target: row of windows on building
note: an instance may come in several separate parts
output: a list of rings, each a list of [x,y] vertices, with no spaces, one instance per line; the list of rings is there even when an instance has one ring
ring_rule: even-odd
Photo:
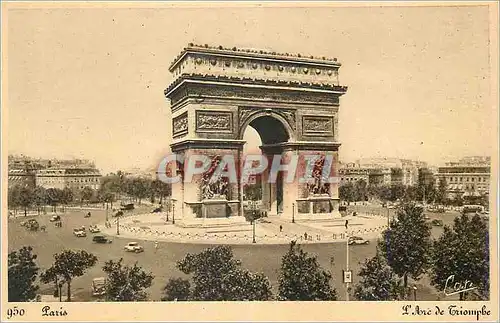
[[[87,179],[76,179],[70,180],[72,179],[66,180],[63,178],[59,178],[61,179],[38,179],[39,181],[40,182],[48,184],[49,183],[60,183],[64,182],[73,183],[96,183],[100,182],[98,178],[91,179],[93,178]]]
[[[448,177],[448,180],[450,183],[455,182],[475,182],[477,178],[477,182],[486,182],[490,180],[487,177]]]

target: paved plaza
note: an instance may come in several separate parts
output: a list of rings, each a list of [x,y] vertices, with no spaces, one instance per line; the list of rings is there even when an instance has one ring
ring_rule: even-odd
[[[376,239],[387,226],[387,218],[380,215],[362,214],[355,216],[348,216],[340,218],[325,219],[317,221],[311,221],[300,220],[293,223],[288,219],[284,219],[279,216],[271,216],[257,220],[255,224],[255,242],[261,244],[287,244],[294,240],[303,243],[327,243],[345,241],[346,228],[344,224],[348,221],[348,234],[362,237],[366,239]],[[202,227],[183,227],[177,224],[173,224],[171,215],[167,220],[167,213],[150,213],[127,216],[119,220],[119,236],[138,239],[187,243],[230,244],[246,244],[253,243],[253,227],[251,222],[213,226],[209,221]],[[109,235],[117,235],[117,220],[113,219],[111,228],[105,228],[102,223],[103,232]]]

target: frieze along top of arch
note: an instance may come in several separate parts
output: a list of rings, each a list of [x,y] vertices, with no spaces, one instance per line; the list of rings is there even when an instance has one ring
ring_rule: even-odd
[[[292,82],[305,85],[310,84],[329,87],[340,87],[338,71],[341,65],[337,60],[324,57],[320,58],[309,56],[287,54],[257,50],[230,48],[203,46],[189,44],[174,60],[168,70],[174,74],[174,78],[181,78],[187,75],[195,75],[211,77],[224,77],[242,80],[259,80],[277,82]]]

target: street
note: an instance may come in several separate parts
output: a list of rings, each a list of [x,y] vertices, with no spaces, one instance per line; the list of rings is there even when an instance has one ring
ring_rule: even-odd
[[[85,250],[97,256],[98,264],[87,272],[84,276],[74,279],[72,283],[72,300],[77,301],[90,301],[95,300],[91,294],[92,279],[103,276],[102,267],[107,260],[116,260],[123,258],[125,264],[132,264],[136,262],[147,271],[151,271],[154,276],[153,284],[149,290],[150,299],[154,301],[160,300],[162,296],[162,290],[169,278],[186,277],[176,267],[176,262],[184,257],[188,253],[197,253],[210,245],[203,245],[159,242],[156,252],[153,241],[136,240],[140,245],[144,246],[145,252],[136,254],[125,252],[124,245],[135,240],[118,237],[109,237],[114,241],[110,244],[99,244],[91,242],[93,234],[87,232],[87,237],[78,238],[73,235],[73,229],[83,225],[87,228],[92,224],[103,224],[105,219],[105,210],[92,210],[91,218],[83,218],[88,210],[68,210],[61,215],[63,224],[62,228],[56,228],[53,223],[49,221],[50,215],[42,215],[35,217],[42,225],[46,225],[48,232],[35,232],[29,231],[20,225],[23,217],[9,220],[9,252],[31,244],[38,257],[37,261],[42,270],[48,269],[53,261],[53,255],[65,249],[80,250]],[[276,294],[279,271],[282,257],[288,250],[288,245],[257,245],[233,245],[235,258],[240,259],[244,268],[264,273],[270,280]],[[320,264],[326,269],[331,270],[334,276],[334,283],[340,300],[344,299],[345,291],[341,276],[346,260],[346,248],[345,243],[308,244],[303,246],[304,250],[318,257]],[[353,272],[353,282],[357,282],[360,267],[359,263],[375,254],[376,241],[372,240],[369,245],[358,245],[350,247],[350,268]],[[418,298],[422,300],[436,300],[435,290],[428,286],[419,286]],[[447,224],[451,223],[456,214],[447,213],[436,215],[431,214],[431,218],[440,217]],[[40,294],[52,294],[54,290],[54,285],[40,285]],[[443,228],[433,228],[433,237],[437,236]],[[63,287],[63,300],[66,293]],[[332,267],[332,256],[335,263]]]

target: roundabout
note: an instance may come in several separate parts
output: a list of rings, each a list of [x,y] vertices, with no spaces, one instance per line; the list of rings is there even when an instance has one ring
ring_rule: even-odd
[[[119,236],[125,238],[154,241],[161,241],[183,243],[206,244],[288,244],[293,240],[303,243],[313,244],[322,243],[346,242],[346,220],[348,224],[347,235],[356,236],[368,240],[376,239],[387,226],[387,218],[377,215],[361,214],[339,218],[297,221],[293,223],[278,216],[273,216],[259,219],[253,224],[249,222],[224,223],[202,222],[198,227],[184,227],[177,224],[173,224],[171,219],[167,219],[166,213],[148,213],[131,215],[118,219],[113,219],[111,226],[102,225],[102,232],[107,235]]]

